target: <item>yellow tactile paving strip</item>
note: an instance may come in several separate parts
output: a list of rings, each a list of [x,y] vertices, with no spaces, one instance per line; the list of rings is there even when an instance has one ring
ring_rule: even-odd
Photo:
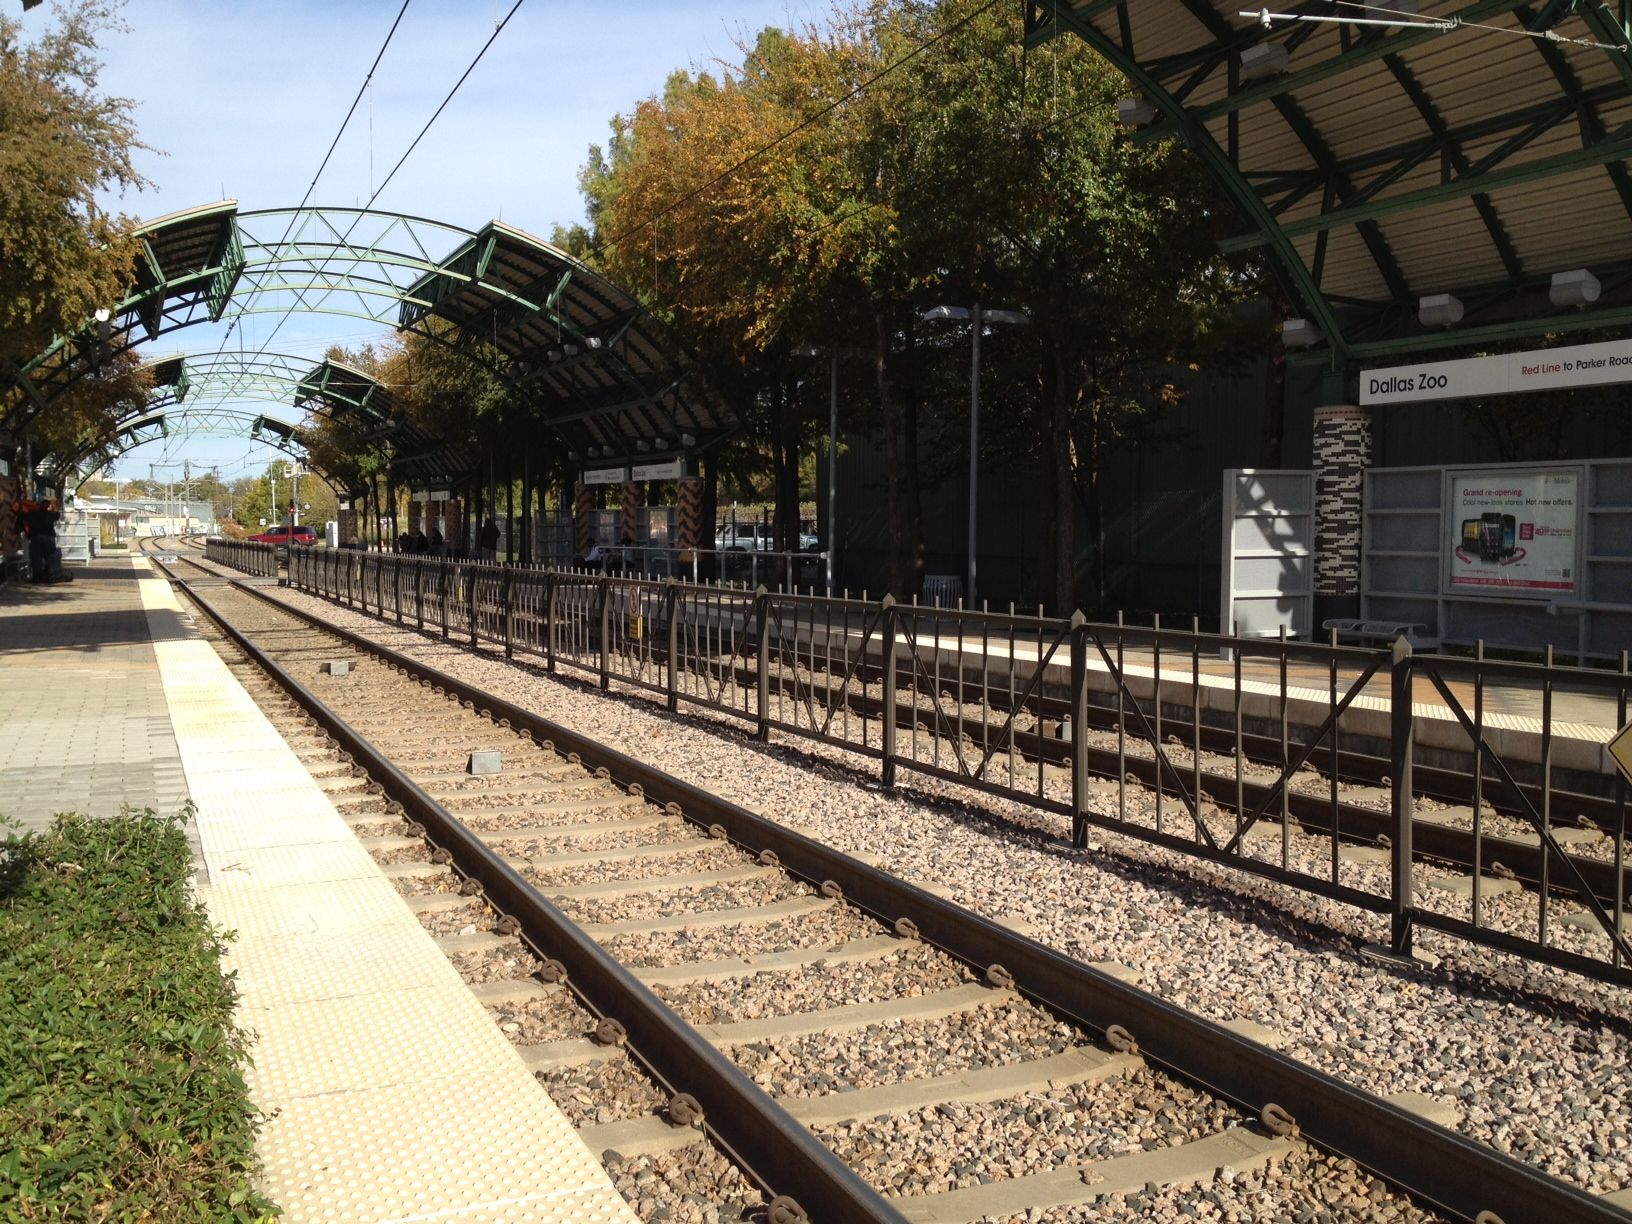
[[[195,637],[168,635],[154,643],[210,881],[199,891],[215,923],[236,933],[225,966],[238,974],[240,1020],[257,1034],[249,1085],[257,1106],[270,1115],[259,1142],[266,1192],[283,1207],[285,1221],[629,1223],[637,1219],[567,1120],[533,1077],[281,738],[207,643]],[[148,618],[174,621],[178,603],[168,584],[155,578],[140,582]]]

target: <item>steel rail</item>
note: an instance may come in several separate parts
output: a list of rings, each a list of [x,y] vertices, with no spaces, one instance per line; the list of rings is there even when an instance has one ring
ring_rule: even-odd
[[[384,792],[426,829],[429,839],[452,855],[461,873],[478,882],[492,906],[515,919],[541,955],[560,961],[574,987],[600,1016],[614,1018],[625,1028],[630,1049],[667,1085],[690,1094],[702,1106],[702,1125],[773,1193],[790,1198],[814,1219],[906,1224],[906,1218],[726,1057],[686,1023],[515,870],[322,701],[252,642],[184,579],[172,578],[230,639],[303,708],[382,786]],[[495,721],[504,717],[494,699],[478,693],[479,708],[493,707]],[[451,692],[451,681],[438,673],[424,678]],[[784,1203],[782,1220],[796,1219]],[[538,736],[541,728],[522,728]]]
[[[1349,1157],[1391,1185],[1463,1220],[1532,1221],[1629,1222],[1632,1213],[1241,1036],[842,853],[392,649],[298,611],[250,587],[238,585],[261,600],[483,710],[607,772],[624,785],[638,784],[653,802],[674,803],[694,822],[722,825],[731,840],[752,853],[774,852],[783,867],[809,882],[834,882],[848,901],[887,923],[910,918],[926,941],[972,966],[1003,965],[1023,995],[1100,1034],[1118,1025],[1133,1035],[1146,1058],[1258,1117],[1273,1103],[1292,1115],[1302,1135],[1326,1150]]]

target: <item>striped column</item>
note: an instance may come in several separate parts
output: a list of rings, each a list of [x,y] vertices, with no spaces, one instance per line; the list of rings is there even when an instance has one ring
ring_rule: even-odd
[[[676,548],[683,550],[695,549],[702,544],[702,480],[696,477],[682,477],[678,483],[676,539]]]
[[[642,487],[640,483],[626,480],[621,487],[621,508],[619,542],[625,539],[636,540],[637,512],[641,504]]]
[[[592,517],[594,509],[594,495],[592,487],[584,484],[577,484],[574,489],[573,512],[574,537],[577,555],[582,556],[587,553],[594,543],[592,524]]]
[[[463,502],[458,498],[450,498],[445,504],[445,523],[444,532],[445,540],[449,548],[455,551],[462,551],[468,549],[471,543],[464,517]]]
[[[12,503],[20,498],[22,486],[18,477],[0,477],[0,559],[9,556],[22,548],[19,523],[12,509]]]
[[[1371,410],[1357,406],[1341,405],[1316,408],[1313,421],[1313,450],[1315,469],[1315,562],[1314,591],[1316,596],[1355,602],[1355,615],[1360,591],[1363,479],[1371,460],[1372,428]]]

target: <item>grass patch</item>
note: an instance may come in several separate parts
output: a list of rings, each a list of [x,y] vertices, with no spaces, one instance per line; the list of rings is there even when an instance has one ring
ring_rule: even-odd
[[[232,1022],[236,986],[219,969],[224,939],[189,893],[190,854],[182,829],[186,814],[165,818],[146,810],[107,820],[61,815],[50,832],[6,837],[0,851],[0,1221],[264,1221],[278,1213],[253,1187],[255,1133],[260,1121],[246,1090],[247,1038]]]

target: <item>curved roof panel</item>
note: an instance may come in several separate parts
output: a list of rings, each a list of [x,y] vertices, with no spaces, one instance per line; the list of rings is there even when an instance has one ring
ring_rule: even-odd
[[[1074,33],[1118,65],[1159,114],[1138,139],[1175,137],[1190,145],[1229,194],[1248,226],[1223,244],[1226,250],[1262,250],[1273,264],[1292,303],[1321,327],[1334,368],[1355,359],[1632,322],[1632,85],[1626,20],[1596,0],[1547,7],[1507,0],[1407,0],[1369,4],[1312,0],[1271,10],[1267,23],[1226,0],[1029,0],[1028,43]],[[1548,300],[1552,274],[1582,268],[1595,273],[1603,292],[1591,306],[1565,310]],[[1465,303],[1460,325],[1431,330],[1416,320],[1419,297],[1453,292]]]
[[[88,324],[18,370],[0,403],[0,425],[16,434],[62,390],[100,365],[100,358],[194,323],[293,310],[338,314],[425,335],[486,363],[531,405],[540,424],[572,451],[648,457],[707,447],[735,425],[721,401],[696,376],[686,355],[642,304],[566,253],[515,228],[494,222],[475,232],[422,218],[356,209],[266,210],[240,214],[231,200],[161,217],[138,230],[142,251],[131,287],[107,325]],[[442,481],[464,473],[471,456],[443,446],[445,455],[421,466]],[[338,390],[344,378],[320,365],[320,381]],[[426,450],[444,445],[428,435],[417,440]],[[396,415],[394,429],[408,428]]]

